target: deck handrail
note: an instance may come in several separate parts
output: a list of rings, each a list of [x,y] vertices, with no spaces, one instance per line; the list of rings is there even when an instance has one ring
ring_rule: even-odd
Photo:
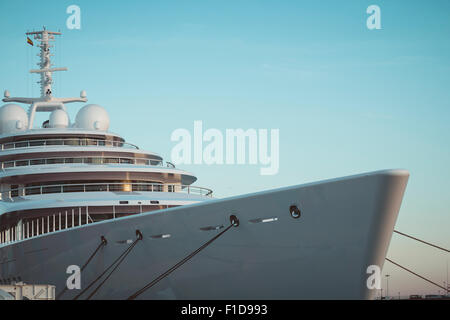
[[[51,139],[31,140],[8,142],[0,144],[0,149],[3,150],[36,147],[48,147],[60,145],[71,146],[85,146],[89,147],[93,146],[100,147],[98,146],[113,147],[127,148],[136,149],[140,148],[130,143],[121,141],[108,140],[85,138],[60,138],[58,139]]]
[[[24,196],[48,194],[59,193],[90,192],[169,192],[193,194],[204,196],[212,197],[213,190],[207,188],[188,185],[169,184],[151,183],[86,183],[84,184],[67,184],[47,185],[33,186],[17,188],[1,192],[2,200],[6,198],[10,199],[15,197]]]
[[[76,156],[72,157],[57,157],[43,158],[21,159],[16,160],[4,161],[0,164],[1,169],[7,169],[19,167],[19,168],[23,167],[39,165],[78,164],[98,165],[117,164],[130,164],[139,165],[158,166],[162,166],[164,165],[162,160],[157,160],[144,158],[128,157],[101,156],[100,156]],[[101,159],[101,162],[93,162],[85,161],[85,159]],[[67,160],[82,159],[82,162],[72,162]],[[113,159],[119,162],[110,162],[104,161],[107,159]],[[48,162],[57,160],[62,160],[62,162],[48,163]],[[43,161],[46,163],[32,163],[32,161],[36,162]],[[133,162],[122,162],[122,160],[127,160]],[[17,163],[23,163],[28,162],[27,164],[22,164],[18,165]],[[152,164],[152,162],[156,163],[158,164]]]
[[[15,225],[9,226],[3,226],[0,229],[0,247],[9,245],[19,241],[28,239],[61,231],[68,230],[99,222],[110,220],[114,220],[124,216],[122,215],[116,216],[115,210],[113,208],[112,216],[104,218],[95,221],[89,213],[89,207],[87,206],[82,209],[82,207],[65,209],[39,217],[33,218],[33,217],[18,221]],[[145,211],[141,205],[138,212],[127,213],[126,215],[132,215],[143,214],[151,211]],[[156,210],[163,210],[171,207],[167,205],[153,205],[160,208]]]

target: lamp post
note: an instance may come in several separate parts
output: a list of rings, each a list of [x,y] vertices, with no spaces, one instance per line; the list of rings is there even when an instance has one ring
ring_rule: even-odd
[[[388,299],[389,295],[389,291],[388,280],[390,275],[388,274],[384,275],[386,276],[387,285],[386,290],[386,299]]]

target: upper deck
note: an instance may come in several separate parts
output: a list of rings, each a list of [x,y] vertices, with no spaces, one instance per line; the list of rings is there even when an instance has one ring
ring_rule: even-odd
[[[75,193],[85,196],[94,193],[114,194],[118,192],[132,193],[137,191],[160,194],[167,192],[174,193],[186,193],[191,198],[193,193],[211,198],[212,190],[191,186],[197,179],[193,174],[176,168],[169,162],[164,165],[163,158],[156,153],[144,151],[115,133],[109,132],[110,120],[108,112],[98,104],[86,104],[79,109],[74,119],[70,119],[66,104],[77,102],[87,103],[87,93],[83,89],[78,97],[66,98],[55,97],[52,90],[53,72],[66,71],[66,68],[54,68],[51,62],[52,56],[51,51],[55,37],[62,34],[49,31],[45,29],[26,34],[36,40],[40,58],[39,69],[29,71],[40,75],[41,97],[14,97],[5,89],[3,102],[7,103],[0,107],[0,199],[15,204],[20,198],[29,201],[34,197],[43,200],[57,194],[66,198]],[[36,123],[35,119],[38,112],[47,114],[48,118],[42,124]],[[29,105],[24,107],[18,104]]]
[[[144,158],[152,161],[152,165],[162,163],[163,158],[159,155],[155,153],[142,150],[137,146],[127,142],[120,136],[114,133],[93,131],[75,128],[53,129],[44,128],[42,129],[33,129],[0,136],[0,162],[29,159],[27,160],[32,160],[38,158],[48,159],[49,158],[86,157],[84,156],[94,157],[99,156],[121,158]],[[14,167],[17,165],[13,164],[6,167]]]
[[[0,150],[20,149],[34,147],[43,147],[59,145],[74,146],[104,146],[137,150],[140,148],[133,144],[126,142],[123,138],[116,134],[109,132],[102,132],[87,130],[76,128],[68,128],[60,129],[56,128],[52,129],[46,128],[42,128],[38,129],[32,129],[20,132],[0,135]]]

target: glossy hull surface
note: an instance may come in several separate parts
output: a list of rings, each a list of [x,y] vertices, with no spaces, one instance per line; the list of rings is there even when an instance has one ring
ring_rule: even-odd
[[[219,226],[228,227],[230,215],[235,214],[240,220],[240,227],[232,228],[192,259],[139,297],[139,299],[371,299],[376,291],[366,288],[367,275],[366,270],[369,265],[383,266],[409,175],[406,170],[388,170],[228,198],[101,222],[41,236],[0,247],[0,279],[20,278],[27,283],[56,285],[56,293],[61,292],[69,275],[65,272],[69,265],[82,266],[99,244],[102,234],[109,242],[101,249],[81,275],[82,289],[105,270],[129,245],[126,241],[136,239],[135,230],[140,230],[143,236],[121,265],[97,292],[92,299],[125,299],[223,230],[204,230]],[[301,218],[293,219],[289,211],[290,205],[297,205],[301,212]],[[62,299],[72,299],[80,290],[67,290]]]

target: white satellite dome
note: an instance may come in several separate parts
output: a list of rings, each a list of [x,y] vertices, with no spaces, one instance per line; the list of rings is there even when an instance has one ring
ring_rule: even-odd
[[[109,124],[110,120],[107,112],[104,108],[98,105],[93,104],[89,104],[80,109],[76,116],[75,123],[75,127],[80,128],[92,130],[96,130],[107,131],[109,128]]]
[[[0,109],[0,134],[10,133],[14,133],[13,132],[26,130],[28,126],[28,117],[26,112],[21,106],[14,104],[5,104]]]
[[[69,119],[68,115],[64,110],[60,109],[56,109],[50,114],[49,121],[49,127],[52,128],[67,128],[69,125]]]

